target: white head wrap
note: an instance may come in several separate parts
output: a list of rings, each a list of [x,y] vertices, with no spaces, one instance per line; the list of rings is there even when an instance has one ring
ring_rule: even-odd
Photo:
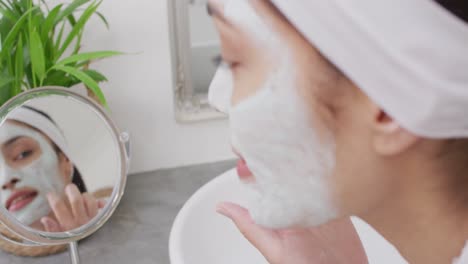
[[[468,137],[468,25],[431,0],[393,0],[389,1],[359,0],[271,0],[276,6],[305,37],[376,103],[408,130],[418,135],[431,138],[447,138]]]
[[[67,157],[71,161],[73,160],[70,154],[70,152],[63,133],[56,124],[45,116],[34,110],[42,111],[42,110],[30,107],[19,107],[9,113],[6,120],[13,120],[21,122],[37,129],[49,137],[51,141],[55,143],[59,148]]]

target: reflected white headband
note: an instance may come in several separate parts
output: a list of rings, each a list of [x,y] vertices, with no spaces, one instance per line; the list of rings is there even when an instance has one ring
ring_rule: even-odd
[[[468,25],[431,0],[389,0],[385,1],[365,0],[271,0],[276,6],[304,36],[373,100],[404,127],[415,134],[431,138],[445,138],[468,137]]]
[[[73,160],[71,156],[67,145],[66,140],[61,130],[53,122],[43,115],[27,107],[19,107],[10,113],[9,113],[6,120],[15,120],[26,124],[37,129],[41,132],[48,136],[60,149],[67,157],[71,161]],[[40,111],[42,110],[36,109]]]

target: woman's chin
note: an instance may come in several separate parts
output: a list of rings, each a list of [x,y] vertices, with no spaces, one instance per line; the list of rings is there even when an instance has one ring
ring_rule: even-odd
[[[238,175],[241,181],[245,182],[246,183],[251,183],[255,182],[255,179],[252,172],[251,172],[249,167],[244,159],[240,158],[237,164],[236,169]]]

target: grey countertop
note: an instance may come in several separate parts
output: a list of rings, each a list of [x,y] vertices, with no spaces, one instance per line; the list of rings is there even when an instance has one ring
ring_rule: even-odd
[[[158,263],[169,263],[168,248],[168,242],[171,226],[178,212],[188,198],[199,188],[213,178],[234,167],[234,162],[228,161],[217,163],[165,170],[129,176],[125,194],[120,205],[109,222],[94,235],[83,241],[79,245],[81,261],[84,264],[107,263],[126,263],[135,264]],[[38,258],[17,257],[0,251],[0,264],[60,264],[69,263],[69,256],[67,252],[53,256]]]

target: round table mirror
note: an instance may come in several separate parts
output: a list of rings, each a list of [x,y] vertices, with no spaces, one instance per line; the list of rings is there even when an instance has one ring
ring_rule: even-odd
[[[52,245],[70,243],[73,263],[78,263],[78,256],[75,242],[90,235],[102,226],[113,213],[122,197],[125,186],[129,163],[128,146],[128,136],[119,132],[105,109],[86,97],[62,88],[47,87],[28,91],[12,99],[0,108],[0,222],[14,233],[25,240],[21,244],[36,245]]]

